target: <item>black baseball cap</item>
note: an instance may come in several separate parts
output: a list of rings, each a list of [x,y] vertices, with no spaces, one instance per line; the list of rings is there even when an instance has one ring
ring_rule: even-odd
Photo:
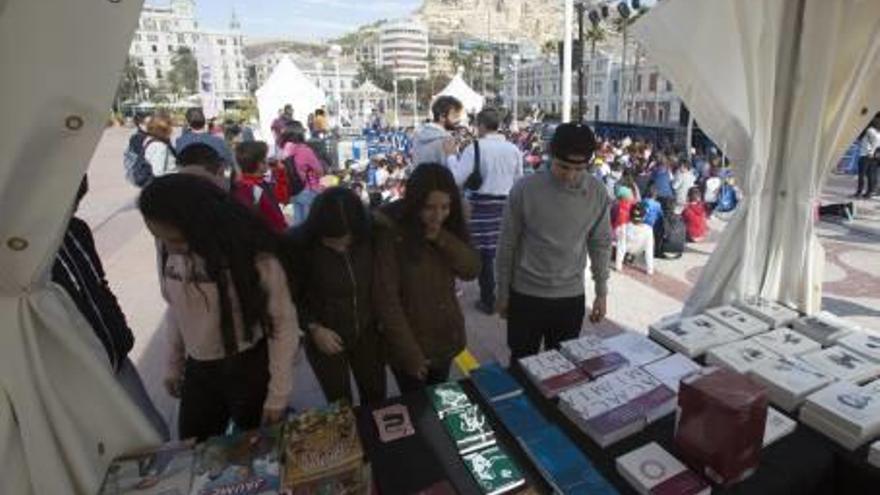
[[[588,160],[592,157],[597,147],[597,143],[593,132],[589,126],[583,124],[569,123],[564,123],[559,125],[556,129],[550,144],[550,151],[552,156],[566,161],[575,162],[580,161],[584,156]]]

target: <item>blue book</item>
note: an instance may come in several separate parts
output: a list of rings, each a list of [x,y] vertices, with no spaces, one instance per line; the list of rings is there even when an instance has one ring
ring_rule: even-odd
[[[496,414],[509,432],[519,439],[525,439],[538,432],[550,426],[550,424],[525,395],[519,395],[511,398],[493,403],[492,406]]]
[[[519,440],[527,454],[549,484],[553,486],[555,493],[568,494],[614,495],[618,494],[617,490],[604,478],[587,458],[559,428],[554,426],[550,426]]]
[[[493,362],[484,365],[470,372],[470,378],[483,398],[488,402],[495,402],[522,394],[522,388],[514,378],[497,362]]]

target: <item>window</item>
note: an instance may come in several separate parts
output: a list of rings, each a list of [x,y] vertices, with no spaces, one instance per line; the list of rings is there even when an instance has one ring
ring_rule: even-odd
[[[641,74],[637,76],[636,89],[637,92],[641,92],[642,90],[642,86],[643,78]]]
[[[657,90],[658,84],[658,73],[653,73],[650,75],[649,84],[649,91],[654,92],[658,91]]]
[[[221,56],[225,56],[226,55],[226,51],[225,49],[221,49],[220,52]]]
[[[597,94],[601,94],[603,91],[603,82],[600,80],[598,80],[594,82],[594,92]]]
[[[168,52],[171,53],[175,53],[174,46],[172,45],[168,45]]]
[[[183,44],[187,43],[186,42],[186,38],[184,34],[178,34],[177,37],[178,43]]]
[[[156,35],[148,35],[147,37],[147,41],[150,42],[158,42],[158,36]]]
[[[170,25],[168,21],[162,21],[160,26],[161,28],[160,30],[164,32],[166,32],[170,31]]]
[[[158,49],[157,45],[152,45],[151,48],[153,53],[158,53]]]
[[[225,46],[226,44],[226,40],[224,39],[217,39],[217,44],[221,46]]]
[[[673,90],[672,83],[669,81],[667,81],[666,84],[666,91],[670,92]]]
[[[158,79],[162,79],[163,76],[162,71],[160,68],[156,68],[156,78]]]
[[[616,79],[612,84],[612,92],[615,94],[617,94],[619,89],[619,83]]]

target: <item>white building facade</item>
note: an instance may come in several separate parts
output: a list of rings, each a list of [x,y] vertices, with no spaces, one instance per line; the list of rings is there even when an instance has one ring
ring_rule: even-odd
[[[130,48],[129,54],[143,70],[150,85],[161,88],[167,80],[167,75],[172,69],[172,60],[180,47],[189,48],[197,58],[202,79],[210,79],[210,92],[221,101],[238,100],[248,97],[246,61],[243,54],[244,38],[234,14],[228,31],[215,31],[201,30],[195,17],[195,0],[173,0],[166,6],[145,5]]]
[[[380,29],[379,45],[380,65],[389,68],[397,78],[424,78],[428,76],[429,68],[428,60],[429,48],[429,35],[427,26],[420,20],[416,18],[394,20],[382,25]]]

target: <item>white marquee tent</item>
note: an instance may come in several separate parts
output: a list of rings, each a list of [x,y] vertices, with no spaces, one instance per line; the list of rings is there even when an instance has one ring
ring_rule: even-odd
[[[432,101],[441,96],[452,96],[461,101],[466,112],[471,113],[479,112],[484,107],[484,97],[475,91],[464,81],[463,73],[460,69],[456,75],[445,88],[433,97]]]
[[[745,200],[726,230],[685,308],[691,314],[708,306],[755,294],[788,302],[811,314],[820,309],[824,254],[814,232],[815,209],[829,172],[848,146],[880,108],[880,2],[872,0],[671,0],[661,3],[633,27],[645,50],[672,82],[704,130],[716,143],[725,146],[736,169]]]
[[[289,57],[283,57],[264,84],[256,92],[257,105],[260,118],[260,130],[264,140],[271,141],[271,125],[278,115],[278,111],[288,104],[293,106],[295,119],[305,123],[308,114],[326,104],[326,96],[323,91],[307,78]]]

